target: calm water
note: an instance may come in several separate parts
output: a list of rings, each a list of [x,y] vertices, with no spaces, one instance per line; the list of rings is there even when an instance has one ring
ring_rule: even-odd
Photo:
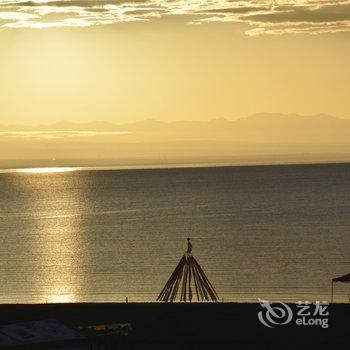
[[[327,300],[329,296],[330,278],[350,272],[350,164],[337,165],[310,165],[170,169],[78,171],[59,173],[0,173],[0,302],[122,301],[128,296],[130,301],[151,301],[155,299],[186,248],[186,237],[191,235],[194,255],[201,264],[216,288],[219,295],[226,300],[255,300],[259,298],[293,300]],[[343,286],[337,286],[338,300],[346,300],[350,289]]]

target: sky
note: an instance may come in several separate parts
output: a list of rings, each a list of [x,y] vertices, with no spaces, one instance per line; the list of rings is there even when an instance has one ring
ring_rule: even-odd
[[[296,113],[306,115],[324,113],[350,119],[350,105],[347,100],[350,86],[350,1],[304,0],[286,1],[173,0],[169,1],[157,0],[62,0],[42,1],[0,0],[0,124],[32,124],[51,123],[61,120],[80,122],[102,120],[118,123],[126,123],[149,118],[165,121],[184,120],[209,120],[215,118],[235,118],[261,112]]]

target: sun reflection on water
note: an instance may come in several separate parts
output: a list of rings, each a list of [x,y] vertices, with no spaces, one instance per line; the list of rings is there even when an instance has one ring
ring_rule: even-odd
[[[57,295],[51,295],[47,296],[46,301],[48,303],[70,303],[74,301],[73,296],[71,295],[59,294],[55,294]]]
[[[86,183],[77,176],[59,176],[59,173],[73,171],[77,168],[58,168],[35,168],[19,169],[21,173],[40,174],[53,173],[49,176],[15,176],[11,179],[18,189],[20,195],[26,194],[27,202],[20,211],[30,215],[29,227],[32,231],[31,238],[26,246],[26,253],[35,258],[30,261],[30,269],[35,272],[30,277],[30,290],[35,298],[34,302],[45,303],[70,303],[76,301],[76,295],[80,295],[85,289],[84,279],[85,273],[85,268],[89,263],[89,255],[84,245],[84,231],[81,226],[83,213],[89,204],[85,199]]]
[[[18,171],[16,172],[23,173],[32,173],[36,174],[45,173],[59,173],[76,171],[77,169],[73,167],[44,167],[42,168],[28,168],[18,169]]]

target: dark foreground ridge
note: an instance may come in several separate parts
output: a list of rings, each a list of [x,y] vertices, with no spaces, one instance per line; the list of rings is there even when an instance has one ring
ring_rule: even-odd
[[[269,328],[261,324],[258,318],[258,312],[263,310],[259,304],[221,303],[175,303],[171,304],[157,303],[75,303],[77,304],[0,305],[0,324],[5,324],[35,320],[56,319],[70,326],[122,322],[131,322],[134,331],[126,338],[121,347],[123,349],[180,349],[280,349],[349,349],[348,337],[350,310],[350,304],[334,304],[329,306],[329,328],[318,326],[299,326],[293,321],[286,325],[277,325],[273,328]],[[294,312],[296,305],[290,305]]]

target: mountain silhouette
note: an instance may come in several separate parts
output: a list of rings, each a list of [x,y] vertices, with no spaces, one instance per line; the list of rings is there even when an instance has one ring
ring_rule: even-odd
[[[24,162],[30,166],[84,165],[145,164],[181,163],[186,162],[194,163],[199,162],[270,162],[350,161],[350,120],[338,118],[323,114],[310,116],[302,116],[293,114],[261,113],[249,117],[232,120],[221,118],[205,121],[184,121],[164,122],[151,119],[125,124],[117,124],[101,121],[82,123],[63,121],[48,125],[0,125],[0,168],[23,166]]]
[[[302,116],[295,114],[261,113],[248,117],[231,120],[221,118],[208,121],[184,121],[164,122],[151,119],[124,124],[118,124],[102,121],[96,121],[85,123],[79,123],[67,121],[62,121],[48,125],[36,125],[32,126],[24,125],[0,125],[0,132],[11,131],[45,131],[49,132],[60,131],[82,131],[109,132],[126,131],[130,133],[128,137],[124,137],[122,141],[143,142],[165,142],[183,140],[199,140],[245,142],[292,143],[350,143],[350,120],[323,114],[308,116]]]

